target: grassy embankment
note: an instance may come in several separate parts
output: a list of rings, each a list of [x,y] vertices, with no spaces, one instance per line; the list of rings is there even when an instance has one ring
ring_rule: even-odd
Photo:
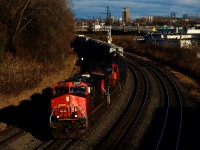
[[[0,108],[3,108],[10,105],[16,105],[24,99],[27,98],[33,94],[41,91],[45,88],[48,87],[57,82],[67,78],[73,75],[77,58],[76,54],[71,54],[67,57],[66,61],[62,67],[60,65],[58,68],[54,68],[50,69],[51,67],[52,66],[47,67],[43,67],[40,65],[36,63],[32,62],[28,62],[24,60],[20,59],[14,59],[11,55],[7,56],[4,60],[1,60],[0,71],[1,76],[0,77],[1,84],[0,95]]]

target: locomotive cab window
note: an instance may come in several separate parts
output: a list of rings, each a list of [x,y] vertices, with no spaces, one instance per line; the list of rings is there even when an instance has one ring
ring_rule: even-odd
[[[67,87],[55,87],[54,90],[54,95],[60,95],[69,93],[69,88]]]
[[[82,93],[86,94],[86,87],[84,86],[72,86],[74,87],[70,87],[70,93]]]

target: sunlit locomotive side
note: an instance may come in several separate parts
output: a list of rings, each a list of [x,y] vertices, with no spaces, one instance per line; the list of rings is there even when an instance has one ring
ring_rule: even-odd
[[[94,113],[98,108],[102,107],[106,107],[107,103],[107,99],[105,86],[105,82],[101,75],[97,71],[96,74],[87,74],[79,75],[67,80],[57,83],[52,86],[53,97],[51,100],[51,110],[52,110],[50,118],[50,126],[52,134],[55,138],[70,137],[78,138],[81,134],[82,129],[86,129],[89,128],[90,119],[90,115]]]

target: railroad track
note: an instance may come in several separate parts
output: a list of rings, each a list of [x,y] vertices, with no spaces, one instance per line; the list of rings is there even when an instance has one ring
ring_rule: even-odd
[[[27,136],[29,133],[22,129],[14,127],[11,127],[6,130],[0,133],[0,149],[10,148],[9,144],[16,141],[18,139],[22,138],[23,136]],[[71,144],[73,143],[74,139],[58,139],[60,140],[55,140],[43,141],[45,142],[39,141],[35,142],[34,146],[31,146],[33,147],[29,149],[40,150],[46,149],[49,150],[55,150],[53,149],[60,150],[65,149],[67,147]],[[26,143],[18,143],[18,145],[23,144],[28,144]],[[17,147],[16,149],[18,149]]]
[[[17,138],[18,138],[23,135],[27,133],[23,130],[19,128],[13,127],[11,127],[5,130],[0,133],[0,144],[1,146],[6,144],[16,139]]]
[[[131,99],[126,110],[119,119],[118,121],[113,127],[107,134],[103,140],[98,144],[96,148],[99,149],[117,149],[122,142],[127,138],[130,132],[134,126],[137,121],[138,117],[139,117],[144,105],[145,104],[148,92],[148,85],[147,80],[143,73],[139,70],[129,64],[129,68],[134,76],[135,84],[135,91],[134,91]],[[142,88],[145,90],[140,90]],[[137,106],[141,106],[142,107],[137,107]]]
[[[158,150],[159,149],[163,150],[176,149],[176,150],[179,148],[179,144],[182,126],[183,111],[182,110],[182,99],[181,94],[179,91],[179,87],[178,87],[173,79],[170,74],[169,74],[163,70],[147,62],[146,62],[139,60],[135,60],[136,62],[141,64],[149,69],[150,71],[154,72],[155,75],[162,86],[163,92],[164,105],[162,109],[162,116],[161,114],[159,118],[160,118],[158,123],[160,123],[160,130],[159,128],[155,128],[151,131],[153,136],[154,141],[153,143],[152,138],[150,139],[146,139],[147,142],[144,143],[142,147],[145,148],[150,148]],[[130,58],[133,59],[133,57]]]
[[[130,102],[130,103],[126,109],[126,112],[122,115],[118,121],[113,127],[105,136],[101,141],[96,147],[98,149],[127,149],[136,147],[139,149],[173,149],[178,149],[180,138],[182,122],[182,100],[178,88],[176,84],[171,76],[161,69],[155,66],[145,62],[136,59],[132,57],[127,57],[128,64],[130,69],[134,75],[136,82],[135,86],[137,90],[134,93]],[[148,81],[148,75],[144,72],[150,72],[158,82],[160,89],[161,94],[160,99],[161,103],[160,108],[154,110],[159,112],[159,116],[156,111],[155,113],[157,118],[152,120],[154,121],[149,123],[150,128],[150,131],[147,130],[141,139],[140,144],[136,146],[130,142],[133,141],[134,133],[137,129],[143,126],[140,122],[145,117],[145,113],[144,109],[148,109],[147,102],[150,98],[150,87]],[[151,123],[156,125],[150,125]]]
[[[62,150],[66,148],[71,144],[72,144],[74,140],[72,139],[60,139],[56,140],[50,140],[47,142],[43,142],[34,149],[35,150]]]

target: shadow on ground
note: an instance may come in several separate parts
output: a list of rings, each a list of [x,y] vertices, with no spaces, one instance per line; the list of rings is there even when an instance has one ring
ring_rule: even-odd
[[[186,107],[182,109],[182,123],[180,136],[179,143],[177,148],[181,150],[198,149],[200,149],[200,139],[198,138],[200,134],[200,122],[199,118],[200,114],[200,109]],[[156,149],[158,141],[159,141],[159,136],[162,131],[160,129],[164,122],[165,121],[163,117],[166,113],[165,109],[161,108],[163,109],[157,109],[155,116],[152,122],[151,126],[148,130],[143,140],[139,149],[143,150],[146,149]],[[160,142],[160,147],[157,148],[159,149],[168,149],[168,150],[172,148],[175,149],[174,145],[176,145],[176,139],[179,129],[179,125],[177,124],[176,123],[180,122],[180,109],[176,108],[170,108],[169,111],[170,120],[170,124],[166,124],[166,126],[168,134],[166,136],[165,132],[163,133],[164,141]],[[175,122],[175,126],[174,125]]]
[[[15,126],[19,128],[24,129],[28,132],[29,132],[36,138],[40,140],[47,140],[51,138],[52,138],[50,133],[49,126],[49,117],[51,112],[50,107],[50,101],[52,93],[50,88],[47,88],[42,91],[42,95],[37,93],[32,95],[30,100],[23,100],[19,106],[10,106],[0,110],[0,122],[5,122],[8,126],[10,125]]]
[[[19,128],[24,129],[28,132],[30,133],[36,138],[43,141],[48,140],[53,138],[51,135],[49,124],[50,120],[51,108],[51,103],[52,93],[51,88],[47,88],[43,90],[41,94],[37,93],[33,94],[30,98],[30,100],[22,100],[20,105],[18,106],[10,106],[0,110],[0,122],[4,122],[5,123],[9,126],[15,126]],[[82,74],[92,68],[91,67],[88,60],[84,60],[84,61],[79,60],[77,64],[75,65],[80,66]]]

